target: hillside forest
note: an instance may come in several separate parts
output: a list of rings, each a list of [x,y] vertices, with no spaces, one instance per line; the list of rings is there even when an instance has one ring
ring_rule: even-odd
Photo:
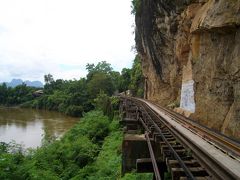
[[[24,84],[18,86],[14,88],[8,86],[4,83],[0,85],[0,104],[6,106],[17,106],[40,109],[52,110],[61,112],[67,115],[78,117],[82,116],[83,113],[94,109],[95,105],[95,100],[99,94],[103,94],[110,96],[129,89],[136,96],[143,97],[143,78],[140,61],[137,55],[133,63],[132,68],[126,68],[122,69],[121,73],[113,70],[110,64],[105,61],[100,62],[96,64],[87,64],[86,69],[88,72],[86,77],[81,78],[78,80],[70,80],[56,79],[50,74],[44,75],[45,84],[43,89],[41,88],[29,87]],[[34,92],[42,89],[44,94],[38,97],[34,96]]]

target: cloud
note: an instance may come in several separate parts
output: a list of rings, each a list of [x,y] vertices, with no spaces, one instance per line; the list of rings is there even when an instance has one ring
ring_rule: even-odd
[[[135,54],[131,50],[131,46],[134,45],[134,38],[132,32],[133,16],[130,15],[131,10],[130,6],[131,0],[126,0],[122,1],[116,0],[105,0],[103,1],[95,0],[90,1],[82,0],[9,0],[7,1],[0,1],[0,81],[4,81],[19,77],[31,80],[43,80],[43,74],[50,73],[56,77],[66,79],[78,78],[86,75],[85,66],[88,63],[96,63],[104,60],[112,64],[115,69],[120,71],[123,67],[130,67]]]

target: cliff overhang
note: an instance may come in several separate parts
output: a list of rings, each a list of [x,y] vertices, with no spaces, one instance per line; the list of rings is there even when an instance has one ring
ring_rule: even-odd
[[[211,128],[230,136],[240,138],[240,37],[240,0],[174,0],[170,1],[164,0],[142,0],[139,9],[136,13],[136,47],[142,61],[142,67],[145,80],[145,98],[155,101],[162,105],[172,107],[177,107],[179,112],[183,112],[197,121]]]

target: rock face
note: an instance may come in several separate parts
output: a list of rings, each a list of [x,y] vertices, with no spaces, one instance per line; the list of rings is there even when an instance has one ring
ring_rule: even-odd
[[[145,97],[158,103],[165,106],[180,106],[181,110],[189,113],[193,119],[207,126],[232,137],[240,138],[240,0],[141,0],[141,5],[137,11],[136,16],[136,44],[137,50],[141,58],[143,71],[145,78]]]

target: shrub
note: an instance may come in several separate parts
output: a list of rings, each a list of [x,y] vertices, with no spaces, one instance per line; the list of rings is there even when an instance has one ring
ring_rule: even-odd
[[[85,114],[83,118],[59,140],[56,140],[50,144],[48,143],[43,144],[42,147],[31,151],[24,157],[22,154],[22,150],[20,146],[12,144],[11,146],[5,143],[0,143],[0,179],[19,179],[17,180],[31,179],[35,180],[42,179],[56,180],[63,179],[61,180],[76,179],[120,179],[121,152],[122,134],[119,128],[118,120],[114,119],[111,121],[100,111],[92,111],[86,114]],[[130,176],[133,177],[142,177],[139,175],[137,176]]]
[[[71,139],[75,139],[75,141],[77,137],[76,134],[84,136],[86,136],[95,143],[101,143],[104,138],[108,135],[109,131],[109,127],[110,121],[109,123],[108,117],[104,116],[102,112],[100,111],[92,111],[88,113],[84,115],[84,116],[79,123],[79,126],[76,126],[71,129],[71,132],[73,133],[67,134],[66,135],[67,137]]]
[[[82,106],[70,105],[72,106],[68,106],[65,112],[66,114],[71,116],[78,117],[82,116],[83,112],[83,107]]]
[[[8,143],[0,142],[0,179],[21,179],[21,178],[18,172],[19,165],[23,162],[24,158],[22,150],[22,147],[14,142]]]

